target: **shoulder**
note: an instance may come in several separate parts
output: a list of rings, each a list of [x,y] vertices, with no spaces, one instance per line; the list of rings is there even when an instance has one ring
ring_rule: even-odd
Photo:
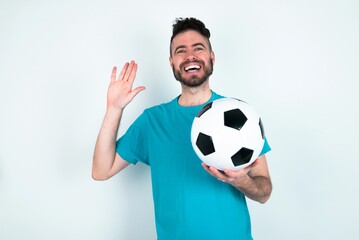
[[[177,102],[177,98],[179,97],[176,97],[176,98],[170,101],[158,104],[145,109],[143,113],[143,114],[147,115],[148,114],[150,115],[164,112],[168,111],[174,107]]]
[[[210,97],[214,100],[222,98],[225,98],[225,96],[219,94],[212,90],[212,97]]]

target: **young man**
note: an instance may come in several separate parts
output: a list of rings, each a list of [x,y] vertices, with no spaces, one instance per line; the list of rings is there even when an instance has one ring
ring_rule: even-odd
[[[180,95],[171,101],[145,110],[130,127],[124,135],[118,141],[116,135],[124,109],[140,91],[144,90],[143,86],[132,89],[138,65],[133,61],[124,65],[118,77],[116,75],[116,67],[113,68],[107,99],[107,110],[96,143],[93,161],[93,178],[97,180],[104,180],[111,177],[132,163],[141,162],[150,166],[151,172],[157,236],[161,240],[236,239],[252,239],[250,219],[245,196],[261,203],[265,203],[270,196],[272,188],[270,177],[265,155],[270,149],[266,141],[260,156],[253,164],[246,168],[238,171],[230,170],[219,171],[215,168],[204,165],[196,155],[191,145],[190,136],[192,122],[196,114],[203,106],[209,102],[222,97],[210,89],[209,78],[212,73],[215,56],[209,40],[210,32],[201,21],[194,18],[178,19],[173,26],[173,33],[170,44],[170,55],[169,59],[175,78],[180,82],[182,91]]]

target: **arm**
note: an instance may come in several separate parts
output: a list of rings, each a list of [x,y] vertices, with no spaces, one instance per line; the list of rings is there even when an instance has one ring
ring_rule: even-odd
[[[132,90],[132,86],[136,75],[137,65],[134,61],[129,62],[124,65],[120,73],[118,78],[116,78],[116,73],[117,69],[115,66],[112,71],[111,80],[108,90],[107,97],[107,107],[105,116],[97,138],[93,159],[92,174],[93,179],[98,180],[105,180],[111,177],[130,164],[122,159],[116,152],[116,143],[117,133],[124,108],[127,106],[140,91],[144,90],[143,85]]]
[[[253,200],[257,201],[261,203],[265,203],[269,199],[272,189],[272,185],[265,155],[261,155],[255,162],[249,166],[243,169],[239,170],[233,170],[225,169],[223,173],[213,167],[209,167],[202,163],[203,168],[209,173],[213,176],[222,181],[231,184],[244,194],[249,198]]]

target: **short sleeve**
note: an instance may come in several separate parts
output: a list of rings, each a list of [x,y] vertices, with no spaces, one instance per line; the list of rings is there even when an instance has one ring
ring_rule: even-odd
[[[148,165],[149,164],[148,159],[148,151],[146,141],[147,143],[147,131],[145,131],[147,122],[145,115],[143,112],[128,129],[125,134],[118,139],[116,143],[116,151],[122,158],[128,162],[133,164],[137,164],[137,162],[142,162]]]
[[[263,155],[270,151],[271,151],[271,147],[270,147],[266,138],[263,140],[265,140],[264,143],[262,150],[259,156]]]

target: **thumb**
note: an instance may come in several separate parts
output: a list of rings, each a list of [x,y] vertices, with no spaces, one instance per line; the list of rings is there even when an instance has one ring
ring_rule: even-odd
[[[140,92],[146,89],[145,88],[144,86],[140,86],[138,87],[137,87],[131,91],[131,95],[132,99]]]

